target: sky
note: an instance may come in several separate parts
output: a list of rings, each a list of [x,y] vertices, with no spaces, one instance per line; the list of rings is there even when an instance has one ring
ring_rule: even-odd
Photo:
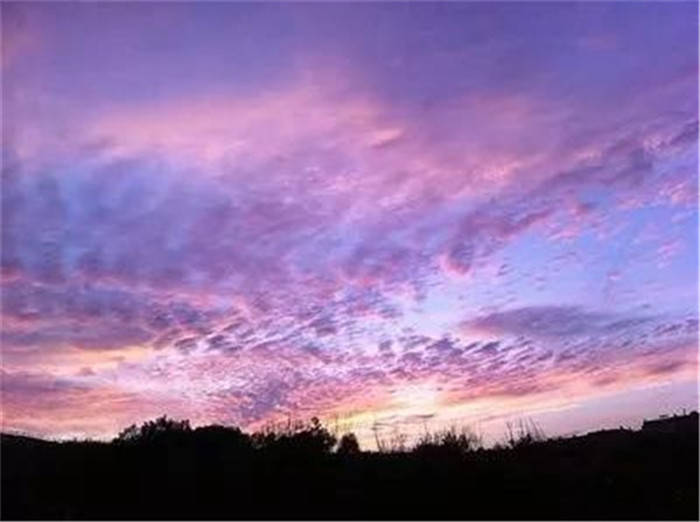
[[[78,437],[111,438],[123,427],[165,414],[199,424],[234,424],[250,430],[286,419],[320,418],[357,433],[367,450],[382,439],[453,425],[469,425],[488,441],[499,441],[508,422],[531,418],[550,436],[623,425],[637,428],[644,418],[698,408],[698,6],[694,2],[488,3],[2,3],[2,430],[53,438]]]

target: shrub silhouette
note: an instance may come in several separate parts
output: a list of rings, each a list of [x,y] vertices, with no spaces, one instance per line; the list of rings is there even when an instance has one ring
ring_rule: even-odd
[[[336,438],[323,426],[318,418],[313,417],[309,423],[304,423],[300,421],[290,421],[285,425],[271,425],[252,435],[252,444],[255,449],[276,454],[295,455],[302,457],[307,457],[313,455],[320,455],[329,453],[336,443]]]
[[[426,431],[419,439],[413,450],[417,454],[425,456],[459,456],[476,450],[481,447],[481,440],[473,431],[465,427],[459,430],[454,425],[452,427],[434,432],[430,432]]]
[[[167,418],[165,415],[152,421],[148,421],[144,423],[139,427],[132,425],[120,432],[115,441],[125,443],[151,442],[157,439],[180,435],[192,431],[188,420],[183,420],[179,421]]]
[[[380,430],[376,423],[373,427],[375,443],[378,452],[390,454],[399,453],[406,453],[408,449],[408,436],[397,427],[394,428],[388,436],[384,436],[380,435]]]
[[[360,452],[359,444],[356,437],[353,433],[347,433],[342,436],[338,444],[337,453],[341,455],[354,455]]]
[[[253,446],[253,442],[251,436],[242,432],[239,428],[228,427],[216,425],[199,427],[190,433],[190,444],[196,451],[199,459],[211,459],[229,465],[233,465],[240,460],[254,451]]]
[[[533,422],[508,427],[507,444],[499,449],[482,449],[479,438],[470,430],[453,428],[425,434],[410,451],[362,452],[352,432],[337,439],[316,419],[269,426],[250,435],[236,428],[222,426],[190,427],[189,423],[164,417],[125,429],[110,443],[90,441],[53,442],[2,434],[2,492],[1,519],[174,519],[492,519],[698,519],[698,444],[697,413],[667,425],[650,424],[643,430],[607,430],[577,437],[548,440]]]
[[[536,443],[545,441],[546,437],[543,430],[531,419],[526,420],[520,419],[516,428],[510,421],[506,423],[507,432],[505,446],[512,449],[519,449],[531,446]]]

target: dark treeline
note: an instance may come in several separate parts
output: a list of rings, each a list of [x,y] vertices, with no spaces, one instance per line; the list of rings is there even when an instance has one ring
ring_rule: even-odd
[[[578,437],[547,440],[527,426],[511,431],[502,446],[485,450],[468,431],[447,430],[423,436],[410,450],[395,447],[382,452],[361,452],[352,433],[338,438],[317,420],[248,435],[236,428],[209,426],[192,429],[188,422],[163,418],[126,429],[111,443],[86,441],[52,442],[12,435],[1,435],[2,475],[1,515],[3,519],[640,519],[698,519],[698,416],[694,414],[645,424],[643,430],[609,430]]]

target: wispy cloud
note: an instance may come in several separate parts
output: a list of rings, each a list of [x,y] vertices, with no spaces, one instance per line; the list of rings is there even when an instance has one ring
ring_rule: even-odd
[[[697,29],[690,4],[591,4],[572,11],[557,5],[361,5],[177,5],[165,10],[156,4],[9,4],[3,7],[4,166],[2,176],[2,262],[3,426],[50,434],[109,433],[122,424],[165,412],[203,422],[232,422],[253,426],[279,416],[351,413],[363,423],[484,418],[513,410],[561,407],[561,396],[587,398],[602,390],[631,389],[659,379],[686,379],[695,363],[691,353],[697,330]],[[383,29],[372,34],[359,30],[370,21]]]

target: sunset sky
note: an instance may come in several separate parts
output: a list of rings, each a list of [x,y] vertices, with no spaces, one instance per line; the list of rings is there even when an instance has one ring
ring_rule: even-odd
[[[549,436],[639,423],[646,417],[698,407],[698,7],[696,3],[355,3],[351,4],[131,3],[2,3],[3,164],[2,177],[2,429],[49,437],[112,437],[123,427],[162,415],[254,429],[277,419],[339,418],[372,450],[374,430],[385,436],[466,423],[495,442],[511,419],[534,418]]]

